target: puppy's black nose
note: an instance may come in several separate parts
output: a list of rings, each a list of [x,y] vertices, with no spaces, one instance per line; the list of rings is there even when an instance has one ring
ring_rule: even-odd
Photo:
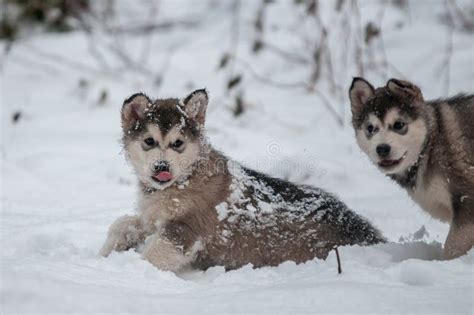
[[[390,145],[386,144],[382,144],[377,146],[376,151],[379,156],[383,158],[387,157],[389,154],[391,149]]]
[[[158,173],[160,172],[164,172],[164,171],[168,172],[169,170],[169,163],[167,161],[161,160],[156,162],[153,165],[153,170]]]

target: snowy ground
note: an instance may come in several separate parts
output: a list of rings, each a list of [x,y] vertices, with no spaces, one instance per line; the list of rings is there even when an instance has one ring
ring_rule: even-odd
[[[438,261],[448,227],[424,214],[400,189],[377,171],[357,148],[350,125],[348,100],[335,101],[335,106],[345,110],[346,127],[338,126],[313,95],[300,90],[280,90],[256,80],[247,80],[246,95],[253,103],[243,115],[235,119],[228,107],[223,73],[216,71],[220,56],[228,47],[229,21],[220,17],[225,4],[203,15],[209,4],[204,1],[186,10],[180,1],[164,3],[159,14],[170,17],[205,17],[205,21],[192,29],[180,28],[155,36],[146,68],[156,70],[164,67],[162,85],[156,89],[141,69],[126,68],[104,74],[91,54],[88,39],[80,32],[61,35],[39,35],[17,42],[1,62],[1,255],[1,313],[265,313],[274,314],[321,313],[361,313],[474,314],[474,249],[463,257],[450,261]],[[316,260],[299,265],[289,262],[277,267],[254,270],[249,266],[226,273],[221,267],[178,275],[157,270],[133,252],[115,253],[106,259],[97,255],[109,225],[119,216],[133,212],[135,201],[134,178],[121,153],[119,111],[123,99],[139,90],[154,96],[182,96],[199,87],[207,87],[211,96],[207,127],[211,142],[229,156],[251,167],[301,183],[317,185],[337,194],[352,208],[372,221],[392,243],[371,248],[347,247],[341,249],[343,273],[338,276],[334,254],[325,261]],[[444,96],[445,90],[437,72],[443,56],[445,34],[438,18],[444,7],[436,1],[419,1],[411,4],[411,17],[407,17],[394,8],[385,11],[384,28],[385,51],[400,72],[420,85],[426,98]],[[472,92],[474,76],[474,46],[472,34],[454,30],[450,93]],[[275,66],[270,58],[261,57],[255,61],[262,71],[276,70],[275,77],[291,79],[299,73]],[[363,19],[377,11],[377,2],[367,1],[361,9]],[[133,53],[142,43],[126,37],[122,43],[123,49]],[[102,89],[109,91],[105,104],[97,105]],[[285,2],[271,12],[286,17]],[[368,77],[378,86],[387,80],[369,73]],[[17,124],[12,123],[12,115],[17,109],[24,113]],[[356,72],[351,72],[344,81],[347,87]],[[401,21],[409,24],[405,28],[394,27]],[[243,17],[251,2],[244,2]],[[113,56],[106,55],[108,62],[114,64]],[[243,56],[248,47],[242,44]],[[89,82],[80,86],[80,80]]]

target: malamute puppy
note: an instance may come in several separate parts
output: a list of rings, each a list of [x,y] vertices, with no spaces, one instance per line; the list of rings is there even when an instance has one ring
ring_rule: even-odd
[[[137,247],[144,259],[163,270],[178,271],[186,267],[205,269],[219,264],[229,270],[250,263],[256,267],[277,265],[286,260],[302,262],[318,257],[325,258],[334,247],[349,244],[375,244],[384,240],[380,233],[365,220],[350,210],[338,199],[318,188],[295,185],[246,168],[228,159],[209,145],[204,136],[204,125],[208,96],[205,90],[197,90],[183,100],[173,99],[159,99],[154,101],[143,94],[135,94],[124,102],[122,112],[123,144],[127,155],[137,175],[140,187],[138,198],[138,211],[136,215],[119,218],[109,229],[108,237],[101,251],[101,255],[108,256],[113,250],[122,251]]]
[[[474,244],[474,95],[459,95],[448,99],[425,101],[419,88],[410,82],[393,79],[389,80],[385,87],[374,89],[371,84],[361,78],[355,78],[349,91],[354,125],[358,145],[382,171],[407,190],[410,196],[426,211],[434,217],[451,224],[444,248],[444,256],[448,259],[465,254]]]

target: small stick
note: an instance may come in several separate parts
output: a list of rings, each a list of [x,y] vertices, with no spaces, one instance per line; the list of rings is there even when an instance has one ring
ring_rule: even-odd
[[[342,272],[342,270],[340,258],[339,254],[338,249],[336,246],[334,249],[336,253],[337,260],[338,266],[338,274],[341,274]]]

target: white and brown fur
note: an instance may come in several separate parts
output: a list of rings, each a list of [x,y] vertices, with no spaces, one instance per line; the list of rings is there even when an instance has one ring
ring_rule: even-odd
[[[412,199],[433,217],[450,224],[450,230],[444,246],[444,258],[449,259],[463,255],[473,247],[474,243],[474,95],[458,95],[452,98],[429,101],[424,100],[420,89],[410,82],[394,79],[389,80],[385,86],[376,89],[368,82],[361,78],[355,78],[349,92],[353,117],[353,124],[359,146],[379,168],[383,172],[407,190]]]
[[[183,100],[169,99],[153,101],[143,94],[135,94],[124,102],[122,112],[123,141],[125,150],[139,180],[138,211],[136,215],[119,218],[109,229],[108,237],[101,251],[102,255],[107,256],[113,251],[123,251],[135,247],[147,261],[164,270],[178,271],[188,267],[204,270],[212,266],[220,265],[229,270],[250,263],[255,267],[279,265],[283,261],[290,260],[300,263],[317,257],[324,259],[334,247],[350,244],[367,245],[385,241],[380,233],[365,220],[351,211],[340,201],[333,196],[317,188],[296,185],[248,169],[228,159],[209,145],[204,138],[204,123],[208,97],[205,90],[197,90]],[[174,178],[170,182],[160,183],[153,179],[155,165],[160,165],[165,159]],[[151,136],[156,143],[151,146],[143,142]],[[178,150],[175,144],[178,139],[182,142]]]

